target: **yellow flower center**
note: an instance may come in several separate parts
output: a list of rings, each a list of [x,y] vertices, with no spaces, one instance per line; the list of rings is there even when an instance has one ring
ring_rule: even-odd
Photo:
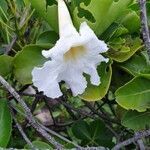
[[[71,60],[75,60],[79,57],[84,55],[86,52],[86,51],[85,47],[81,46],[76,46],[78,47],[73,47],[68,51],[64,54],[64,60],[66,61]]]

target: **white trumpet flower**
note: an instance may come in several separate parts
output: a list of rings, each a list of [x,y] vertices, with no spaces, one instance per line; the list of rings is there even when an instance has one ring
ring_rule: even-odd
[[[39,91],[43,91],[45,95],[51,98],[56,98],[61,97],[62,93],[59,86],[59,81],[64,81],[71,90],[74,96],[76,96],[83,93],[87,87],[87,83],[86,79],[83,75],[83,73],[90,75],[90,82],[94,85],[98,86],[100,83],[100,78],[98,74],[96,69],[98,65],[102,62],[108,62],[108,59],[104,58],[100,53],[105,53],[108,49],[107,45],[102,41],[98,39],[92,29],[88,26],[86,22],[82,22],[78,33],[72,22],[69,12],[65,3],[63,0],[58,0],[58,8],[59,30],[59,34],[60,38],[57,42],[55,46],[49,50],[43,50],[41,55],[50,59],[40,68],[35,67],[32,72],[32,77],[33,84],[37,87]]]

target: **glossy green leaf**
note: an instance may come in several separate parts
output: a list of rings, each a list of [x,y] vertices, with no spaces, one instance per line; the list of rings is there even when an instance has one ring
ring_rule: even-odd
[[[122,119],[122,125],[128,128],[135,130],[143,130],[147,128],[145,127],[150,127],[150,113],[149,111],[143,112],[132,111],[128,111],[124,116]]]
[[[146,2],[147,13],[148,21],[149,26],[150,24],[150,1],[148,0]],[[137,12],[139,12],[139,4],[137,3],[133,3],[130,7],[131,9]]]
[[[120,88],[115,92],[116,100],[117,103],[122,107],[128,110],[130,109],[132,110],[136,110],[140,112],[146,111],[146,109],[150,108],[150,80],[141,77],[137,77],[135,78]]]
[[[116,109],[115,110],[116,115],[119,120],[123,120],[122,119],[127,112],[127,110],[121,107],[119,106],[121,105],[117,105]]]
[[[116,38],[123,38],[121,39],[125,40],[125,37],[122,35],[127,35],[129,33],[128,29],[121,25],[119,25],[117,29],[115,31],[112,37],[110,38],[113,40]],[[109,42],[114,42],[110,40]]]
[[[125,39],[125,43],[123,44],[119,44],[115,42],[110,44],[110,50],[108,52],[108,56],[112,58],[114,60],[118,62],[123,62],[127,60],[133,55],[134,55],[134,53],[142,48],[143,48],[142,42],[140,38],[137,38],[133,39],[130,37],[129,37]]]
[[[112,37],[116,31],[120,26],[121,25],[117,23],[113,23],[106,29],[108,30],[104,30],[106,31],[102,33],[101,36],[101,40],[105,40],[103,41],[108,42]]]
[[[114,43],[115,45],[115,43],[118,44],[122,44],[125,43],[126,40],[123,38],[121,37],[128,34],[129,34],[129,33],[128,29],[124,27],[124,26],[119,23],[118,23],[114,22],[116,23],[111,24],[107,29],[101,36],[102,37],[100,38],[106,42],[108,42],[108,44]],[[123,41],[123,43],[122,42],[120,43],[120,41]]]
[[[77,2],[76,1],[78,0],[73,0],[72,2],[74,7],[73,18],[74,22],[77,27],[79,27],[81,22],[86,21],[95,32],[98,35],[102,34],[108,27],[120,17],[123,15],[124,11],[128,8],[129,4],[131,4],[133,0],[121,0],[117,1],[111,0],[92,0],[85,4],[82,0],[79,7],[76,6]],[[86,15],[87,14],[89,15]]]
[[[105,126],[104,123],[103,124],[100,120],[96,120],[92,122],[91,121],[88,125],[88,123],[84,121],[79,121],[75,123],[72,127],[72,131],[74,136],[79,139],[81,140],[81,144],[84,146],[108,146],[106,147],[112,146],[112,135]],[[108,135],[110,136],[107,136]]]
[[[76,138],[85,140],[86,139],[90,140],[89,126],[88,125],[85,121],[80,121],[75,124],[74,125],[72,128],[72,131]],[[81,134],[78,134],[79,133]]]
[[[94,140],[98,145],[102,146],[111,147],[113,145],[112,140],[113,135],[112,135],[111,131],[107,128],[106,128],[105,124],[101,121],[100,120],[96,120],[90,123],[90,128],[91,130],[90,131],[92,139],[94,139]],[[108,134],[109,136],[109,137],[107,136]],[[91,142],[90,140],[89,142]]]
[[[12,127],[12,121],[11,114],[8,107],[7,102],[7,100],[5,99],[0,99],[0,147],[1,147],[5,148],[7,145],[9,141],[11,133]]]
[[[57,33],[53,31],[45,31],[47,32],[42,32],[44,33],[40,34],[36,42],[36,45],[40,46],[44,48],[49,48],[53,47],[56,42],[59,38]]]
[[[57,10],[57,6],[56,4],[50,5],[48,4],[46,0],[39,0],[41,1],[37,0],[31,0],[31,3],[34,8],[35,8],[37,13],[48,22],[49,25],[57,32],[58,32],[58,19],[57,15],[58,17]]]
[[[130,73],[134,76],[142,76],[150,79],[150,61],[147,60],[145,56],[141,54],[139,55],[135,54],[132,58],[125,62],[119,65],[123,68],[123,69]]]
[[[123,18],[122,23],[130,32],[130,33],[139,32],[140,30],[140,18],[135,11],[129,11],[129,13]]]
[[[90,79],[88,75],[87,79],[88,83],[87,87],[85,91],[82,95],[80,95],[81,98],[87,101],[94,101],[101,100],[106,94],[109,88],[111,80],[112,75],[112,71],[111,64],[109,63],[107,64],[103,62],[98,66],[98,70],[97,68],[100,77],[101,83],[99,86],[95,86],[90,83]]]
[[[111,86],[112,84],[111,88],[113,91],[114,92],[119,88],[124,85],[128,82],[133,79],[133,76],[123,70],[119,67],[119,64],[118,66],[114,63],[112,66],[112,70],[113,74],[112,72]]]
[[[13,58],[7,55],[0,55],[0,75],[5,76],[7,76],[10,72],[11,74],[12,68],[12,62]]]
[[[32,78],[31,73],[33,68],[36,67],[37,67],[43,64],[46,60],[41,54],[41,51],[44,49],[40,47],[35,45],[27,45],[29,46],[25,46],[22,51],[18,52],[14,59],[14,71],[13,69],[15,77],[20,83],[24,85],[27,84],[31,84],[32,82]]]
[[[41,150],[47,149],[48,150],[52,150],[53,148],[51,146],[44,142],[40,141],[34,141],[32,142],[33,146],[35,146],[36,149]],[[27,143],[27,146],[26,144],[24,148],[27,149],[31,149],[31,148]]]

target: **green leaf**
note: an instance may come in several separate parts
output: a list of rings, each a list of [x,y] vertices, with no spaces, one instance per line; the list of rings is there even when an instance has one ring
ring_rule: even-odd
[[[11,114],[7,105],[7,100],[5,99],[0,99],[0,147],[1,147],[5,148],[7,145],[9,141],[12,129],[12,121]]]
[[[8,8],[6,0],[0,0],[0,7],[6,12]]]
[[[140,30],[140,18],[135,11],[131,11],[131,9],[128,14],[123,18],[122,23],[130,32],[130,33],[139,32]]]
[[[142,48],[143,48],[142,42],[140,38],[137,38],[133,39],[130,37],[129,37],[125,39],[125,43],[123,44],[119,44],[112,41],[112,43],[110,45],[111,48],[110,49],[108,52],[108,56],[114,60],[118,62],[123,62],[129,59],[134,53]]]
[[[147,128],[145,127],[150,127],[150,113],[149,111],[143,112],[132,111],[128,111],[124,116],[122,119],[122,125],[128,128],[135,130],[143,130]]]
[[[140,76],[145,77],[149,79],[150,79],[150,61],[147,60],[146,56],[145,56],[141,54],[139,55],[135,54],[132,58],[125,62],[121,64],[120,65],[121,69],[122,68],[134,76]]]
[[[148,24],[150,27],[150,2],[147,2],[147,6],[146,4],[147,8],[147,12],[148,20]]]
[[[45,0],[39,0],[41,1],[37,0],[31,0],[31,3],[34,8],[35,8],[37,13],[48,22],[49,25],[57,32],[58,32],[58,19],[57,15],[58,17],[57,9],[57,5],[53,4],[54,5],[48,5],[47,1]]]
[[[133,79],[133,76],[129,74],[123,70],[119,67],[120,63],[118,66],[115,62],[112,66],[112,73],[113,71],[112,76],[111,83],[112,87],[111,85],[111,90],[114,92],[119,88],[124,85],[128,82]]]
[[[113,23],[106,29],[108,30],[104,30],[106,31],[101,34],[101,39],[105,41],[106,42],[110,41],[108,40],[111,39],[114,34],[119,27],[120,29],[120,25],[117,23]]]
[[[91,130],[90,131],[92,139],[99,145],[103,146],[110,147],[113,145],[112,140],[112,136],[113,138],[111,131],[107,129],[103,122],[99,120],[96,120],[90,123],[90,128]],[[109,136],[109,137],[107,136],[108,134]],[[92,142],[90,141],[89,141],[90,143]]]
[[[111,80],[112,74],[111,62],[107,64],[103,62],[99,65],[97,70],[100,77],[101,83],[99,86],[95,86],[90,83],[90,79],[88,75],[87,79],[88,83],[87,87],[85,91],[82,95],[80,95],[81,98],[87,101],[94,101],[101,100],[106,94],[109,88]]]
[[[81,140],[82,147],[83,146],[108,146],[106,147],[112,146],[112,135],[105,126],[104,123],[103,124],[100,120],[97,120],[93,121],[88,124],[87,122],[83,121],[79,121],[75,123],[72,127],[72,131],[74,136],[79,139]],[[108,135],[110,136],[107,136]]]
[[[32,82],[32,78],[31,73],[34,67],[37,67],[43,64],[46,60],[41,54],[41,51],[44,49],[40,47],[35,45],[27,45],[29,46],[25,46],[22,50],[23,51],[18,52],[14,59],[14,63],[13,61],[14,66],[14,70],[13,70],[15,77],[20,83],[24,85],[27,84],[31,84]]]
[[[42,32],[44,33],[40,34],[36,42],[36,45],[40,46],[44,48],[48,48],[53,47],[56,42],[59,38],[57,33],[53,31],[45,31],[47,32]]]
[[[121,25],[119,26],[118,27],[113,34],[111,38],[113,40],[116,38],[123,38],[123,34],[124,35],[127,35],[129,33],[128,29]],[[109,42],[114,42],[110,40]],[[124,40],[125,39],[123,39],[123,40]]]
[[[89,25],[95,32],[98,35],[102,34],[110,25],[123,15],[125,10],[127,10],[128,6],[134,1],[132,0],[121,0],[117,1],[111,0],[92,0],[88,3],[84,4],[82,0],[79,7],[76,5],[79,3],[75,2],[78,0],[72,0],[72,4],[75,8],[74,9],[73,16],[73,20],[76,26],[79,27],[81,23],[82,22],[86,21]],[[85,14],[89,13],[88,14],[88,15]]]
[[[7,76],[10,72],[11,74],[12,68],[12,62],[13,58],[7,55],[0,55],[0,75],[5,76]]]
[[[150,108],[150,80],[141,77],[137,77],[135,78],[117,90],[115,93],[117,103],[122,107],[128,110],[130,109],[132,110],[136,110],[140,112],[142,112],[146,111],[146,109]]]
[[[29,6],[30,4],[30,0],[23,0],[23,1],[25,5],[25,6]]]
[[[33,146],[34,146],[39,150],[45,150],[43,149],[51,150],[54,148],[52,147],[46,143],[41,141],[34,141],[32,142]],[[27,143],[24,148],[27,149],[31,149],[31,148]]]
[[[76,138],[84,140],[90,140],[91,139],[90,135],[91,136],[89,132],[90,129],[88,124],[84,121],[78,121],[77,123],[73,125],[72,130],[73,133]]]
[[[119,120],[121,120],[127,112],[127,110],[121,107],[119,106],[121,105],[117,105],[116,109],[115,110],[116,115]]]

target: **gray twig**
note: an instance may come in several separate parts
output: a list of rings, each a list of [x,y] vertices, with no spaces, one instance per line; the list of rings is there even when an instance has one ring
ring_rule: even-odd
[[[145,150],[145,147],[142,139],[138,139],[140,140],[137,140],[137,143],[140,150]],[[138,132],[134,134],[136,135],[137,137],[139,133]]]
[[[42,128],[49,132],[50,134],[54,135],[59,138],[66,142],[71,144],[75,146],[76,148],[81,149],[82,149],[82,147],[75,143],[71,141],[57,133],[47,128],[41,124],[40,124]]]
[[[141,13],[141,26],[143,37],[144,42],[147,49],[148,55],[150,60],[150,37],[149,32],[147,19],[146,4],[146,0],[139,0],[139,4]]]
[[[59,138],[65,142],[69,143],[75,146],[76,148],[81,149],[81,147],[75,143],[62,136],[54,131],[44,126],[40,123],[38,123],[41,127],[52,135],[53,135]],[[11,102],[10,105],[10,106],[19,113],[23,116],[26,117],[26,114],[24,114],[17,109],[16,108]]]
[[[132,143],[136,142],[141,139],[146,137],[150,136],[150,130],[144,130],[146,131],[139,132],[133,137],[129,139],[117,144],[113,149],[114,150],[119,150],[123,147],[131,144]]]
[[[34,150],[36,149],[32,143],[27,136],[23,130],[21,126],[18,122],[13,112],[13,110],[11,110],[12,114],[12,117],[19,131],[26,142],[30,147],[31,148]]]
[[[103,116],[100,112],[96,111],[96,109],[92,106],[91,105],[89,102],[85,102],[86,106],[94,113],[98,115],[100,119],[104,122],[106,127],[114,134],[118,142],[120,138],[119,136],[116,132],[112,127],[111,123],[106,121],[105,120],[103,117]]]
[[[17,40],[17,36],[15,35],[12,40],[11,43],[6,46],[6,49],[5,54],[9,54],[9,53],[12,49]]]
[[[52,137],[42,128],[41,127],[38,123],[34,118],[30,110],[24,101],[20,96],[11,85],[8,85],[10,84],[6,81],[5,80],[1,75],[0,77],[0,82],[4,87],[7,91],[9,91],[12,96],[18,101],[23,108],[26,114],[26,117],[29,122],[36,130],[38,132],[46,139],[52,144],[56,147],[54,148],[61,149],[63,147],[60,143],[56,142],[54,138]]]
[[[141,139],[137,141],[138,146],[140,150],[145,150],[145,147],[142,139]]]

